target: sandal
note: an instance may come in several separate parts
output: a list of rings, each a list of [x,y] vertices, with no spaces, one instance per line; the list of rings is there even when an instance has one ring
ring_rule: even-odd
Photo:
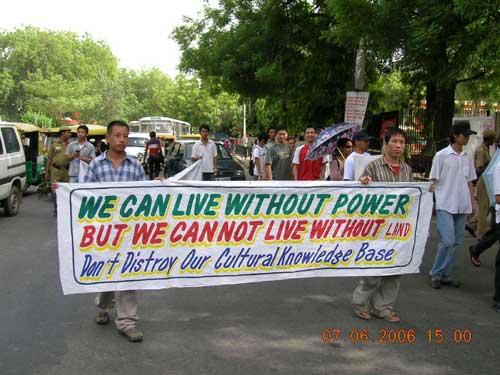
[[[364,320],[370,320],[372,317],[368,310],[362,305],[354,305],[353,307],[353,311],[356,316]]]
[[[398,323],[402,320],[400,318],[394,311],[390,310],[386,310],[386,312],[382,314],[376,314],[374,313],[372,314],[378,318],[383,319],[389,322],[394,323]]]
[[[469,248],[470,260],[472,264],[476,267],[480,267],[481,265],[481,263],[478,256],[474,254],[473,247],[474,246],[470,246]]]

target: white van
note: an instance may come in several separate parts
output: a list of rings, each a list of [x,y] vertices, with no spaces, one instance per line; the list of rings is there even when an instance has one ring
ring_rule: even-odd
[[[141,164],[145,162],[144,157],[144,153],[146,144],[150,138],[147,133],[142,133],[130,132],[128,136],[128,144],[125,151],[128,155],[132,156],[137,159]]]
[[[24,150],[18,133],[15,125],[8,123],[0,122],[0,202],[4,208],[6,216],[13,216],[17,214],[22,198],[22,194],[26,185],[26,165]]]

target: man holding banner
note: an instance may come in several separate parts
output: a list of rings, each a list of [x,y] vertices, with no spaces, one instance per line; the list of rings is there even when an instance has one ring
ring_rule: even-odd
[[[371,319],[372,315],[390,322],[395,323],[400,322],[400,318],[393,310],[393,306],[399,291],[399,285],[400,275],[393,275],[391,276],[375,276],[363,277],[354,291],[352,301],[355,315],[363,319],[367,320]],[[413,180],[411,167],[400,159],[404,152],[406,141],[406,135],[403,131],[396,128],[391,128],[386,133],[384,137],[387,147],[385,155],[372,161],[366,166],[361,182],[365,184],[372,182],[410,182]]]
[[[129,127],[127,123],[122,121],[112,121],[107,128],[106,142],[108,143],[109,149],[91,162],[86,178],[85,182],[114,182],[141,181],[145,180],[145,176],[144,169],[137,159],[128,156],[125,152],[128,142]],[[143,334],[135,327],[138,320],[137,311],[137,302],[136,291],[121,291],[116,293],[117,317],[115,322],[120,334],[124,335],[130,342],[139,342],[143,340]],[[114,305],[115,293],[111,291],[99,293],[96,299],[96,304],[99,309],[99,312],[96,318],[96,323],[100,325],[105,325],[109,323],[109,312]]]

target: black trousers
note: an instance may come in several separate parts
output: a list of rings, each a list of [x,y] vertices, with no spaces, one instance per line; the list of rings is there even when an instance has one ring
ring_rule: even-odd
[[[160,160],[157,156],[151,157],[151,155],[148,159],[148,172],[150,180],[154,180],[155,178],[159,176],[160,170]]]
[[[491,220],[490,228],[483,236],[478,242],[477,244],[472,247],[474,255],[479,256],[483,252],[495,244],[498,239],[497,230],[498,225],[496,223],[496,212],[494,208],[490,208]]]
[[[213,180],[214,176],[214,173],[209,172],[207,173],[208,172],[203,172],[202,175],[202,180],[205,181],[209,181]]]

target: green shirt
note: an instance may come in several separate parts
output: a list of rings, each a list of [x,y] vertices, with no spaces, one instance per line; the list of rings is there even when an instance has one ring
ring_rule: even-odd
[[[271,164],[272,176],[273,180],[292,180],[292,169],[291,165],[292,157],[291,147],[287,144],[282,144],[276,143],[269,149],[266,155],[266,164]]]

